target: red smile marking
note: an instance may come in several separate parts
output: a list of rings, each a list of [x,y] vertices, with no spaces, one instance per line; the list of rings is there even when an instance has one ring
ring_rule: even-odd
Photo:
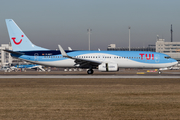
[[[22,42],[22,38],[19,42],[16,42],[15,39],[17,38],[13,37],[11,38],[16,45],[18,45]],[[24,35],[21,35],[21,37],[24,37]]]

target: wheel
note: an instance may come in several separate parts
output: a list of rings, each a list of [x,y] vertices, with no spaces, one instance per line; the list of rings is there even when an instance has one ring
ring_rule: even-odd
[[[87,72],[87,74],[93,74],[94,71],[91,69],[90,68]]]
[[[163,72],[159,71],[158,70],[158,74],[161,74]]]

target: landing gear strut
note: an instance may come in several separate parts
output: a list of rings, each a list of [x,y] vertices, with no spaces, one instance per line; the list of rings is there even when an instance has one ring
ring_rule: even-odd
[[[91,69],[90,68],[87,72],[87,74],[93,74],[94,71]]]

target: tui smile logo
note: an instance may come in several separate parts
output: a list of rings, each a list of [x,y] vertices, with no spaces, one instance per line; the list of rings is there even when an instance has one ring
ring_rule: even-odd
[[[13,37],[11,38],[16,45],[19,45],[22,41],[22,39],[18,42],[15,41],[15,39],[17,38]],[[24,35],[21,35],[21,36],[23,39]]]

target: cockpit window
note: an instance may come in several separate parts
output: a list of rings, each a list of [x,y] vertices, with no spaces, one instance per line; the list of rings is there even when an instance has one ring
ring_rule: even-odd
[[[164,58],[168,59],[172,57],[169,56],[165,56]]]

